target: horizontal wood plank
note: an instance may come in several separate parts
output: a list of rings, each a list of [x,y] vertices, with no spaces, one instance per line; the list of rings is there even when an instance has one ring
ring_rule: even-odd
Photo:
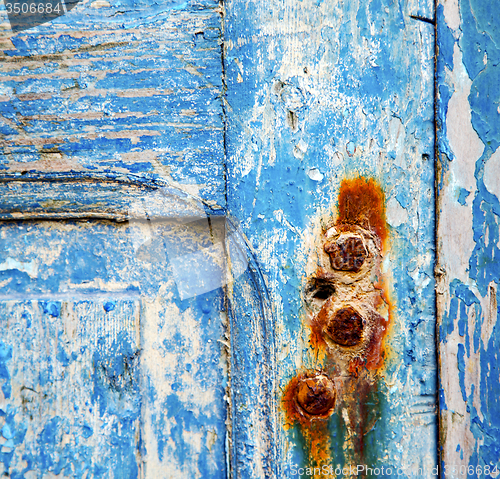
[[[13,35],[4,23],[1,34],[0,105],[1,149],[0,176],[8,178],[10,174],[68,173],[83,174],[101,173],[159,178],[198,188],[202,197],[224,207],[223,130],[221,40],[221,17],[217,1],[210,0],[181,3],[166,1],[152,5],[122,2],[100,8],[95,4],[79,4],[67,14],[47,24]]]

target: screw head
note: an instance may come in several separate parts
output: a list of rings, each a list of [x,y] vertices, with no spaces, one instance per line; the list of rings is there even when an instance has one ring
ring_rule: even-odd
[[[325,374],[318,374],[314,376],[302,379],[297,386],[296,399],[298,405],[302,411],[311,416],[320,416],[325,417],[329,415],[335,404],[336,394],[333,382]]]
[[[329,320],[324,329],[324,331],[329,338],[334,342],[342,346],[354,346],[360,343],[362,339],[363,329],[363,320],[360,314],[352,307],[349,306],[344,308],[337,310]]]
[[[329,254],[332,268],[339,271],[349,271],[358,272],[362,266],[368,254],[362,238],[355,236],[345,236],[337,239],[336,241],[327,243],[323,249]]]

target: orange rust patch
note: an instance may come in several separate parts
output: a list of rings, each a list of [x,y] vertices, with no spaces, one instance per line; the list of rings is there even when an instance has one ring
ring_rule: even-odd
[[[320,328],[316,322],[310,325],[311,331],[309,338],[309,342],[312,349],[314,353],[314,357],[317,363],[322,363],[326,358],[326,353],[327,345],[324,339],[323,334]]]
[[[381,369],[387,356],[384,346],[384,338],[390,325],[393,308],[390,298],[388,283],[381,270],[382,256],[387,247],[388,233],[385,209],[385,196],[382,188],[374,179],[360,177],[342,181],[338,197],[338,216],[336,220],[334,234],[329,236],[327,228],[322,238],[324,253],[315,273],[309,283],[313,285],[309,295],[314,313],[305,326],[310,328],[309,343],[313,355],[314,367],[325,372],[331,380],[335,379],[337,407],[343,412],[337,417],[344,426],[344,454],[346,463],[362,464],[364,460],[365,435],[372,428],[377,416],[376,405],[366,403],[369,397],[376,391]],[[304,438],[308,467],[316,467],[331,463],[331,442],[327,414],[323,417],[313,417],[299,405],[300,385],[304,387],[304,396],[315,405],[317,390],[306,390],[304,380],[314,374],[323,374],[316,371],[312,373],[300,372],[288,382],[282,398],[282,405],[286,418],[284,426],[287,431],[297,424]],[[368,237],[376,246],[359,239]],[[320,290],[318,283],[332,286]],[[367,277],[373,284],[374,290],[366,284]],[[351,294],[344,292],[352,285]],[[329,255],[330,264],[325,263]],[[368,251],[366,244],[372,245]]]
[[[387,236],[387,228],[385,210],[385,196],[381,187],[375,183],[373,179],[366,179],[361,177],[349,180],[345,179],[341,184],[338,199],[338,215],[337,224],[351,224],[360,226],[373,232],[380,238],[383,245]]]
[[[286,420],[284,426],[286,430],[290,429],[296,422],[300,422],[302,418],[296,407],[295,398],[297,391],[298,384],[301,378],[300,376],[296,376],[291,379],[285,388],[282,398],[282,406],[285,414]]]
[[[308,454],[307,467],[315,468],[320,468],[331,463],[331,457],[330,450],[331,446],[328,425],[328,418],[323,417],[317,418],[305,417],[299,410],[296,399],[299,392],[299,388],[302,381],[311,375],[305,373],[301,373],[291,379],[285,389],[282,399],[282,405],[286,419],[284,427],[287,431],[297,423],[299,424],[305,443]],[[329,475],[322,475],[318,476],[314,475],[315,479],[330,477]]]
[[[349,372],[352,376],[357,378],[364,367],[365,365],[365,361],[359,357],[355,357],[350,361],[349,366]]]
[[[359,177],[352,179],[345,179],[341,182],[338,198],[338,212],[337,225],[353,224],[371,231],[380,238],[382,245],[382,250],[386,250],[388,234],[388,228],[386,220],[385,201],[385,195],[382,187],[372,178]],[[388,322],[382,316],[377,319],[378,326],[372,338],[366,359],[365,367],[370,370],[375,370],[382,367],[386,355],[383,341],[392,318],[393,305],[390,300],[389,289],[381,272],[379,271],[378,281],[374,285],[381,293],[374,306],[378,309],[384,302],[387,306],[388,312]],[[353,371],[359,371],[359,365],[353,367]]]
[[[369,370],[379,369],[383,364],[384,357],[383,339],[385,335],[387,322],[381,315],[374,313],[374,317],[372,319],[374,326],[373,331],[367,351],[366,356],[366,368]]]
[[[323,466],[331,464],[331,458],[330,449],[331,445],[330,440],[327,422],[320,423],[316,422],[310,427],[302,427],[302,431],[307,446],[310,452],[309,455],[309,467],[313,468],[319,468],[321,472],[312,476],[316,479],[322,479],[327,477],[331,477],[330,474],[324,474]]]

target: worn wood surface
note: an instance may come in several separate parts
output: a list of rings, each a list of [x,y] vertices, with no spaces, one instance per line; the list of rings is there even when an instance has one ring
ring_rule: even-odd
[[[47,176],[75,172],[82,178],[100,173],[145,178],[161,178],[194,190],[215,204],[224,205],[222,91],[221,39],[221,18],[218,2],[213,0],[191,1],[164,0],[153,4],[146,2],[82,2],[67,14],[49,23],[13,36],[6,23],[2,24],[0,90],[2,156],[0,166],[1,175],[26,177],[43,172]]]
[[[437,232],[439,251],[438,275],[440,279],[438,293],[440,396],[442,473],[451,478],[474,477],[496,477],[500,474],[499,449],[500,426],[498,357],[499,343],[497,290],[500,277],[499,253],[500,177],[500,95],[498,87],[500,80],[500,30],[498,21],[499,5],[495,2],[481,2],[473,0],[439,1],[437,14],[438,26],[439,158],[440,174],[438,186],[439,203]]]
[[[0,116],[0,219],[9,221],[0,223],[0,388],[1,471],[8,478],[227,478],[227,400],[228,388],[226,308],[222,287],[225,281],[225,224],[207,214],[221,214],[225,200],[222,102],[221,19],[218,1],[184,2],[166,0],[161,2],[83,2],[54,22],[14,35],[2,24]],[[241,250],[240,266],[245,269],[245,249],[234,236],[233,243]]]
[[[295,477],[303,466],[333,466],[333,473],[302,470],[303,477],[355,477],[352,472],[334,474],[337,467],[364,465],[374,468],[392,467],[393,477],[429,477],[437,464],[436,377],[433,261],[434,257],[433,72],[433,25],[411,18],[411,14],[432,20],[432,2],[352,2],[294,1],[274,2],[231,0],[227,3],[224,44],[227,91],[227,112],[228,212],[239,220],[243,232],[248,236],[269,287],[274,319],[274,337],[268,337],[276,352],[275,362],[269,363],[265,372],[256,367],[251,370],[236,406],[256,414],[250,434],[245,423],[232,432],[235,477]],[[342,181],[359,177],[372,178],[382,188],[389,233],[381,266],[387,289],[385,318],[390,322],[384,340],[383,365],[370,375],[373,396],[365,402],[353,399],[365,412],[349,406],[339,394],[336,409],[318,443],[297,423],[288,428],[282,401],[288,383],[301,372],[327,366],[316,358],[312,346],[304,297],[307,286],[314,278],[326,226],[336,222],[339,190]],[[262,381],[276,383],[273,398],[279,419],[275,438],[270,437],[266,421],[253,410],[252,395]],[[252,363],[258,362],[254,336],[235,339],[235,348]],[[349,288],[333,294],[330,304],[347,300]],[[334,382],[354,381],[353,376],[338,374]]]
[[[499,183],[499,31],[496,4],[474,0],[441,0],[437,9],[425,0],[356,2],[227,0],[223,32],[219,2],[163,0],[156,3],[112,1],[84,2],[56,21],[13,36],[2,23],[0,105],[0,220],[0,282],[0,431],[0,460],[8,477],[242,477],[297,477],[348,477],[370,476],[378,469],[386,477],[433,477],[438,460],[436,401],[437,366],[440,372],[440,464],[442,477],[487,477],[498,464],[498,348],[497,319]],[[318,312],[351,305],[380,319],[380,342],[353,366],[330,340],[317,346]],[[337,398],[332,416],[309,424],[285,408],[291,384],[313,370],[332,375]],[[368,247],[371,273],[338,273],[325,250],[346,220]],[[357,177],[383,198],[378,214],[362,219],[342,212],[342,198],[352,202]],[[437,59],[438,223],[434,225],[433,54]],[[439,365],[436,361],[433,263],[436,227],[438,248]],[[434,51],[432,19],[436,18],[438,46]],[[215,218],[227,214],[229,223]]]
[[[11,477],[98,477],[115,478],[226,477],[226,391],[227,379],[224,300],[220,284],[204,286],[223,266],[223,256],[205,255],[206,265],[200,261],[200,253],[212,244],[223,248],[224,228],[213,221],[211,232],[206,221],[200,223],[132,221],[121,225],[103,222],[53,223],[3,223],[1,230],[2,257],[0,261],[1,293],[1,384],[2,448],[0,458],[4,473]],[[203,273],[182,275],[189,265],[190,254],[197,255],[196,266]]]

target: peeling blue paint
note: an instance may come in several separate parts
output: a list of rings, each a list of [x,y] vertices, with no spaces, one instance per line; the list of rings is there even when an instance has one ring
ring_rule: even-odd
[[[131,340],[126,333],[120,332],[116,340],[109,345],[105,338],[100,338],[93,356],[93,390],[91,398],[93,405],[97,406],[101,417],[106,413],[116,415],[126,415],[127,419],[134,420],[138,419],[140,412],[140,402],[138,370],[138,350],[131,344]]]
[[[470,191],[469,191],[464,188],[460,188],[459,196],[458,198],[458,202],[463,206],[465,206],[467,197],[470,195]]]
[[[67,170],[105,171],[115,175],[119,171],[173,179],[182,183],[194,177],[204,197],[224,206],[223,156],[222,66],[220,56],[221,17],[218,11],[218,2],[213,0],[162,1],[147,5],[130,2],[113,2],[109,8],[94,8],[80,5],[64,16],[11,38],[13,48],[4,50],[6,62],[17,67],[9,69],[2,83],[10,98],[2,104],[2,115],[9,121],[1,127],[5,135],[2,149],[9,148],[8,154],[3,156],[0,169],[7,170],[16,164],[26,172],[35,173],[40,167],[35,161],[54,158],[67,164]],[[39,135],[43,136],[43,144],[35,146],[28,140]],[[64,64],[63,57],[67,53],[77,61]],[[28,138],[26,142],[19,136],[21,129]],[[148,152],[147,158],[141,158],[141,152]],[[132,50],[133,60],[126,59]],[[93,32],[89,36],[77,32]],[[157,69],[161,74],[152,74]]]
[[[459,380],[463,401],[466,402],[467,400],[467,396],[465,388],[465,362],[464,358],[466,353],[463,345],[458,343],[457,361]]]
[[[6,399],[10,399],[12,390],[10,381],[11,377],[7,365],[8,361],[12,358],[12,346],[7,345],[0,340],[0,379],[2,382],[2,390],[4,395]]]
[[[6,423],[0,423],[3,436],[10,441],[3,446],[14,450],[0,454],[0,461],[12,477],[23,478],[28,472],[42,475],[50,472],[76,478],[91,474],[97,478],[108,478],[112,466],[119,478],[136,479],[139,474],[138,457],[148,458],[141,439],[141,412],[146,402],[142,382],[140,351],[135,342],[135,329],[118,331],[114,340],[105,325],[109,319],[127,321],[135,316],[134,302],[112,299],[94,304],[95,300],[88,299],[72,305],[64,301],[57,301],[59,314],[55,317],[48,301],[15,303],[12,310],[3,302],[0,317],[4,322],[8,317],[11,328],[26,331],[22,342],[13,332],[10,338],[16,344],[0,343],[0,379],[7,401]],[[182,377],[183,369],[164,373],[177,378],[171,395],[165,405],[152,398],[154,407],[164,408],[166,421],[157,423],[169,426],[157,429],[159,443],[168,444],[170,458],[174,453],[180,464],[191,464],[207,478],[225,478],[225,438],[226,420],[224,394],[227,385],[222,372],[220,342],[224,330],[218,316],[223,303],[221,289],[187,301],[186,310],[199,318],[205,348],[197,376],[207,389],[215,389],[214,402],[209,404],[205,413],[198,415],[175,397],[186,392]],[[36,409],[50,410],[60,398],[53,393],[65,389],[69,404],[57,415],[40,415]],[[21,392],[25,406],[15,405],[21,398],[8,396],[13,373],[17,380],[21,372],[24,383]],[[69,342],[62,324],[67,318],[68,309],[73,320],[78,317],[79,334]],[[187,361],[186,370],[193,370],[192,360],[181,341],[166,345],[165,352],[177,351]],[[201,429],[203,446],[195,464],[193,460],[193,446],[186,434],[197,434]],[[30,345],[35,357],[41,351],[40,359],[34,359],[36,367],[32,368],[29,356],[18,357],[25,344]],[[172,445],[171,423],[177,424],[175,431],[176,444]],[[102,420],[103,427],[96,430],[90,420]],[[34,438],[24,437],[28,426],[32,428]],[[3,338],[8,337],[10,329],[2,328]],[[97,440],[100,444],[98,458],[95,454]],[[91,332],[97,327],[95,343]],[[79,386],[68,388],[66,381]],[[40,338],[47,344],[40,349]],[[104,307],[111,302],[115,308]],[[30,329],[25,327],[28,321],[32,324]],[[39,390],[44,396],[40,403]],[[72,245],[84,246],[81,241]],[[32,231],[40,237],[40,230]],[[44,314],[30,314],[38,310]]]
[[[468,100],[470,108],[472,126],[485,147],[482,155],[477,159],[474,172],[476,189],[472,203],[472,232],[475,245],[469,260],[468,275],[471,283],[467,285],[455,278],[450,278],[450,308],[444,315],[440,329],[440,341],[445,344],[453,331],[453,323],[457,322],[459,334],[463,342],[458,344],[456,373],[463,400],[470,416],[470,430],[476,442],[470,448],[469,466],[497,465],[498,458],[497,443],[500,435],[499,412],[497,407],[500,390],[497,371],[499,338],[497,322],[499,311],[486,311],[482,308],[480,299],[496,293],[496,288],[490,286],[500,284],[500,252],[497,245],[499,240],[500,208],[499,198],[486,189],[483,178],[485,166],[500,144],[500,115],[497,109],[500,98],[498,91],[500,80],[500,31],[497,20],[499,11],[497,4],[471,0],[460,0],[460,33],[458,42],[466,70],[472,83]],[[446,79],[445,67],[453,71],[452,53],[455,42],[443,14],[443,5],[438,6],[438,39],[439,53],[438,60],[439,116],[438,121],[442,129],[439,139],[439,147],[451,160],[453,156],[447,141],[445,125],[448,105],[452,91]],[[466,372],[469,362],[474,361],[472,353],[479,355],[478,377],[469,379],[471,392],[467,394],[465,380]],[[483,345],[482,329],[487,321],[493,321],[488,343]],[[467,207],[468,190],[462,187],[459,191],[458,202]],[[480,395],[480,412],[472,405],[477,399],[477,390]],[[440,405],[442,410],[448,410],[443,399]],[[462,459],[464,458],[464,449],[457,448]],[[497,297],[490,299],[491,305],[497,304]],[[470,321],[475,317],[475,324]]]
[[[444,174],[447,170],[447,160],[453,161],[454,154],[449,144],[446,122],[449,101],[455,89],[446,82],[446,70],[452,70],[454,66],[453,62],[454,46],[456,42],[451,31],[445,22],[443,5],[437,5],[436,14],[436,18],[438,33],[436,40],[438,44],[439,52],[436,59],[437,70],[435,74],[437,83],[438,92],[436,125],[438,134],[439,150],[441,161],[440,163],[443,170],[438,187],[438,191],[441,191]]]
[[[420,61],[412,56],[419,37],[430,50],[417,56],[432,59],[432,25],[422,25],[410,19],[404,3],[379,0],[359,3],[322,4],[322,11],[300,2],[268,5],[263,2],[226,2],[226,18],[230,28],[226,28],[225,70],[227,77],[227,113],[228,209],[241,223],[242,229],[254,246],[269,288],[272,302],[278,305],[276,349],[284,356],[275,366],[282,388],[307,354],[296,345],[307,344],[303,324],[304,243],[312,241],[311,232],[319,215],[334,208],[340,182],[345,177],[374,176],[399,203],[409,216],[419,218],[419,228],[405,221],[394,232],[399,248],[391,264],[397,317],[405,318],[401,333],[405,338],[397,347],[397,357],[408,364],[412,373],[397,375],[402,365],[388,364],[387,375],[395,374],[402,388],[415,384],[414,394],[436,396],[435,350],[426,346],[434,344],[434,287],[432,267],[434,218],[432,162],[420,163],[422,155],[433,156],[433,111],[432,84],[417,87],[412,81],[423,73],[411,70]],[[405,436],[398,427],[388,425],[389,418],[398,416],[397,407],[389,400],[376,429],[377,442],[389,457],[401,457],[393,447],[393,435]],[[279,431],[278,444],[287,443],[276,458],[277,475],[302,454],[297,433]],[[242,430],[238,452],[244,457],[254,454],[254,439]],[[237,469],[243,477],[256,477],[249,464],[237,463]],[[426,254],[425,266],[409,267],[408,261]],[[393,140],[399,127],[407,142],[402,149]],[[325,178],[314,182],[307,174],[316,168]],[[237,363],[248,347],[242,341],[235,353]],[[408,169],[413,153],[420,161],[411,174]],[[341,441],[336,441],[331,454],[341,456]],[[294,26],[288,31],[281,28],[280,17]],[[289,92],[297,92],[294,108],[290,107]],[[290,111],[296,112],[296,123],[290,120]],[[243,390],[249,397],[253,384]],[[422,1],[422,12],[430,6]],[[259,58],[259,68],[255,68],[255,58]],[[395,129],[391,137],[389,123]],[[239,14],[243,4],[245,15]]]

